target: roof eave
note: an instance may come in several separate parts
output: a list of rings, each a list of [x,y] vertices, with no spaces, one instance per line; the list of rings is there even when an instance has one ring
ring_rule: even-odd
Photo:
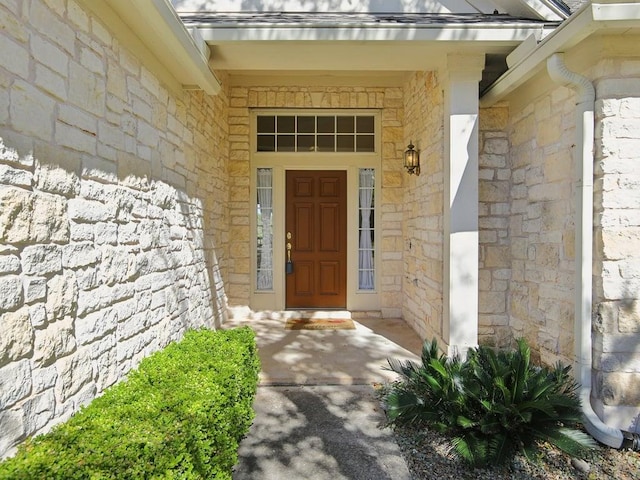
[[[110,8],[153,56],[153,62],[160,65],[185,89],[201,89],[210,95],[216,95],[220,90],[222,85],[208,66],[209,49],[203,41],[198,46],[193,37],[183,24],[168,0],[111,0],[107,2],[97,2],[93,0],[80,0],[87,7],[101,16],[106,15],[106,9]],[[135,41],[129,34],[128,39]]]
[[[501,100],[539,72],[545,67],[547,58],[554,54],[573,47],[597,31],[610,28],[633,27],[640,27],[640,3],[622,3],[600,0],[601,2],[586,4],[559,27],[539,43],[532,45],[527,41],[513,51],[513,55],[521,59],[510,68],[486,91],[481,99],[481,106],[488,107]],[[530,49],[530,51],[518,51],[518,49]]]

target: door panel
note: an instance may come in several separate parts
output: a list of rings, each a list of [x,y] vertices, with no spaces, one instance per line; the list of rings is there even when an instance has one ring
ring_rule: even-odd
[[[295,250],[301,252],[313,252],[314,229],[313,218],[314,205],[309,203],[295,203],[295,229],[286,230],[294,233],[294,239]]]
[[[320,241],[319,250],[322,252],[338,252],[340,245],[339,230],[335,228],[324,228],[324,226],[333,226],[337,224],[339,220],[339,211],[340,205],[336,204],[330,204],[322,203],[319,205],[320,223],[321,227],[320,234]]]
[[[333,178],[319,178],[319,195],[322,197],[330,197],[334,198],[339,195],[339,183],[337,179]]]
[[[291,233],[291,259],[293,263],[293,272],[286,275],[286,308],[346,308],[346,171],[286,171],[286,231]]]
[[[313,287],[312,283],[313,275],[313,262],[301,261],[295,264],[296,275],[291,279],[295,281],[295,296],[308,298],[313,295]]]
[[[340,266],[338,262],[330,262],[324,261],[319,264],[320,270],[320,281],[319,290],[321,295],[339,295],[340,279]]]

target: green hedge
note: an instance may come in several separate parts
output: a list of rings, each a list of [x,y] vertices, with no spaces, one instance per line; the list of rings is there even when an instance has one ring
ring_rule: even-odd
[[[18,480],[23,479],[146,479],[153,478],[176,479],[231,479],[232,468],[237,461],[238,443],[248,430],[254,417],[252,406],[258,380],[259,364],[253,331],[247,328],[219,331],[201,330],[188,332],[182,341],[175,343],[143,360],[138,369],[131,372],[126,380],[108,389],[65,423],[58,426],[49,433],[29,440],[20,447],[16,456],[0,464],[0,479]]]

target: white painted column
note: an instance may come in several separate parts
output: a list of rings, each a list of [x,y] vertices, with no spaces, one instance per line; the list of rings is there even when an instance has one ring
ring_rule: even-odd
[[[443,79],[444,97],[445,178],[444,183],[444,246],[443,339],[448,346],[448,355],[458,354],[465,356],[468,348],[477,346],[478,340],[478,170],[478,133],[479,83],[484,65],[484,56],[458,55],[449,55]]]

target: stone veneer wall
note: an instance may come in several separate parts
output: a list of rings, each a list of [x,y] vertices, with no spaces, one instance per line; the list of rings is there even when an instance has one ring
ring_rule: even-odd
[[[640,59],[635,48],[637,37],[634,43],[615,42],[616,50],[627,44],[632,55],[602,59],[592,70],[596,92],[595,206],[594,291],[594,385],[598,393],[596,410],[606,422],[624,430],[640,433],[640,175],[638,165],[638,153],[640,149]]]
[[[228,239],[226,94],[212,98],[196,92],[174,95],[111,34],[108,28],[73,1],[4,1],[0,5],[0,426],[0,457],[11,453],[15,445],[29,435],[45,431],[124,376],[143,357],[180,337],[188,327],[212,326],[223,318],[226,306],[222,280]]]
[[[503,347],[509,345],[512,335],[509,326],[508,306],[509,302],[509,281],[511,277],[511,241],[509,233],[511,206],[510,202],[511,182],[511,171],[509,157],[509,141],[507,130],[509,119],[509,109],[507,104],[499,104],[490,108],[480,109],[479,116],[479,307],[479,343]]]
[[[515,337],[526,337],[536,355],[549,365],[558,360],[571,365],[575,358],[574,332],[575,230],[575,169],[572,152],[575,147],[576,99],[574,90],[553,84],[543,72],[510,96],[509,102],[480,110],[480,342],[505,345]],[[607,424],[629,431],[640,432],[640,310],[638,303],[640,260],[640,204],[637,153],[640,143],[640,61],[631,41],[612,37],[593,41],[568,53],[566,58],[583,67],[577,72],[592,79],[596,88],[595,163],[594,187],[593,338],[594,408]]]
[[[405,85],[405,142],[412,140],[421,155],[421,176],[407,176],[404,206],[404,257],[403,318],[424,338],[442,338],[443,332],[443,204],[444,171],[443,156],[443,94],[435,72],[421,72],[412,74]],[[512,339],[508,313],[508,289],[511,272],[509,235],[510,195],[509,141],[507,131],[509,116],[508,105],[503,104],[480,110],[479,129],[479,203],[480,252],[479,279],[479,343],[505,346]]]
[[[400,317],[402,302],[401,294],[403,269],[402,258],[402,227],[403,193],[402,154],[404,150],[402,122],[403,118],[403,93],[400,87],[367,87],[345,86],[340,87],[312,86],[288,87],[257,86],[247,87],[236,86],[230,88],[229,127],[230,153],[230,206],[231,222],[230,235],[234,240],[230,250],[229,265],[229,279],[227,290],[230,306],[245,306],[249,304],[250,290],[252,283],[250,268],[250,209],[254,207],[250,197],[250,155],[249,144],[251,108],[369,108],[382,110],[382,200],[380,206],[382,213],[381,290],[381,314],[386,317]]]
[[[595,117],[593,309],[593,404],[600,417],[609,425],[628,431],[639,432],[640,404],[640,311],[638,304],[640,261],[640,204],[637,153],[640,146],[640,63],[631,41],[613,38],[594,40],[566,56],[584,65],[578,72],[592,80],[596,90]],[[575,200],[574,169],[572,157],[575,139],[575,93],[571,89],[548,84],[547,91],[532,99],[530,104],[511,113],[511,134],[512,190],[510,235],[511,239],[512,279],[509,292],[511,325],[516,336],[525,335],[548,364],[558,359],[570,364],[574,358],[574,290],[575,234],[574,230]]]
[[[553,364],[557,360],[572,364],[574,356],[574,218],[575,200],[573,180],[574,173],[572,151],[575,140],[575,102],[571,89],[547,84],[548,91],[533,98],[524,97],[517,105],[511,104],[509,134],[511,143],[510,156],[511,169],[509,238],[510,242],[511,279],[508,292],[510,325],[514,338],[525,337],[535,354],[541,356],[547,364]]]
[[[420,153],[421,169],[420,176],[410,176],[403,172],[405,184],[403,240],[404,257],[403,318],[423,338],[443,337],[442,317],[443,313],[443,193],[444,157],[443,94],[436,72],[415,72],[404,85],[404,141],[405,147],[411,140]]]

